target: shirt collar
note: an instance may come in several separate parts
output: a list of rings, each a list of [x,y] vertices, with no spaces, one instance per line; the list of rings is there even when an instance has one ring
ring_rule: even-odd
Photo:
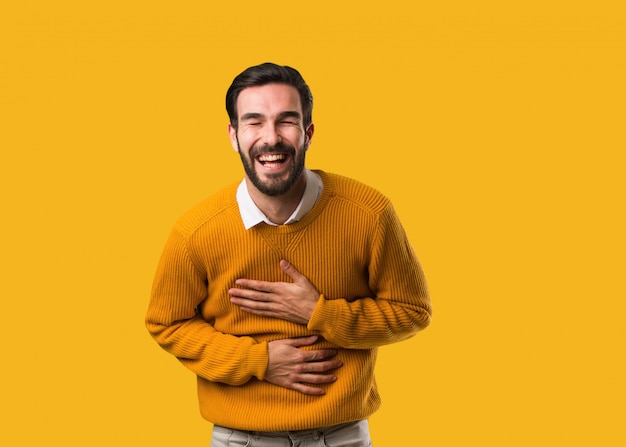
[[[322,193],[323,185],[322,179],[319,175],[308,169],[305,170],[306,178],[306,184],[304,193],[298,205],[292,214],[284,224],[289,224],[294,223],[302,219],[313,207]],[[274,226],[279,225],[270,221],[256,205],[250,196],[245,178],[238,186],[236,196],[242,220],[246,230],[262,222]]]

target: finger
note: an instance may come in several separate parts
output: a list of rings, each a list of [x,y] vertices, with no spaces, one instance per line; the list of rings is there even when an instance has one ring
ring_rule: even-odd
[[[302,351],[302,362],[319,362],[333,357],[337,355],[337,351],[333,349],[322,349],[324,350]]]
[[[310,385],[319,385],[332,383],[336,381],[337,377],[334,375],[308,374],[298,375],[296,381],[291,386],[293,389],[305,394],[320,395],[326,394],[324,388],[318,388]]]
[[[294,383],[292,386],[293,389],[307,395],[323,395],[325,394],[325,390],[321,388],[312,387],[301,383]]]
[[[270,310],[274,308],[275,304],[269,300],[265,299],[254,299],[232,296],[231,295],[230,302],[241,307],[242,308],[246,308],[260,310]]]
[[[340,368],[344,364],[339,360],[326,360],[328,361],[315,362],[311,362],[299,365],[298,366],[297,370],[303,373],[314,373],[318,374],[327,372],[334,369]]]
[[[272,318],[277,318],[284,319],[282,315],[273,311],[269,310],[264,310],[254,309],[249,307],[245,307],[241,306],[240,309],[241,311],[252,314],[258,316]]]
[[[296,282],[304,277],[294,266],[287,261],[285,260],[281,260],[280,262],[280,266],[283,271],[292,278]]]
[[[235,283],[236,285],[250,289],[262,292],[273,292],[274,290],[273,283],[271,282],[254,280],[246,279],[241,278],[236,280]]]
[[[337,380],[337,376],[332,374],[302,374],[297,377],[297,383],[306,384],[323,384],[332,383]]]
[[[232,288],[227,292],[233,297],[239,298],[243,300],[253,300],[259,302],[265,302],[271,300],[272,294],[255,290],[234,288]]]

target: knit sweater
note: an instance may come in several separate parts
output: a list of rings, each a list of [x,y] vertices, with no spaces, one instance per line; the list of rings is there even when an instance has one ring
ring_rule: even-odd
[[[431,307],[423,272],[389,200],[377,191],[354,180],[317,170],[323,181],[323,192],[312,210],[300,221],[289,225],[273,226],[262,223],[248,230],[244,229],[236,200],[236,185],[231,185],[199,204],[177,222],[164,249],[156,274],[146,320],[148,330],[159,344],[197,375],[200,410],[203,417],[215,424],[241,430],[272,431],[313,429],[368,418],[381,405],[374,374],[377,347],[409,338],[430,323]],[[321,295],[308,325],[246,313],[231,303],[228,291],[238,278],[291,282],[279,266],[280,259],[286,259],[317,288]],[[268,360],[268,341],[318,334],[319,342],[305,349],[336,349],[343,366],[332,372],[338,377],[335,382],[318,386],[325,389],[325,395],[308,395],[264,381]]]

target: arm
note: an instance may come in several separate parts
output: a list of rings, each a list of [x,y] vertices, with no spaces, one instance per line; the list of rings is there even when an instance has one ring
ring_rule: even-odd
[[[267,343],[257,343],[252,337],[238,337],[216,331],[213,326],[196,314],[195,309],[207,296],[206,274],[192,262],[187,251],[186,240],[178,231],[174,230],[167,243],[161,258],[154,281],[151,298],[146,317],[146,325],[153,338],[168,352],[175,356],[186,366],[196,374],[208,380],[234,385],[240,385],[255,377],[263,381],[268,363]]]
[[[267,317],[279,318],[305,325],[328,340],[344,348],[366,349],[399,341],[410,337],[430,324],[431,306],[423,272],[392,206],[388,205],[378,220],[376,235],[371,243],[371,258],[368,266],[369,288],[374,292],[374,296],[355,299],[327,299],[317,291],[310,281],[286,261],[281,261],[280,267],[293,279],[293,283],[260,281],[241,279],[236,282],[237,286],[229,290],[232,302],[248,312]]]
[[[154,281],[151,299],[146,318],[147,328],[156,341],[167,351],[177,357],[182,363],[199,376],[211,381],[234,385],[243,385],[253,377],[306,394],[322,395],[325,390],[309,385],[331,383],[337,379],[330,371],[341,367],[341,361],[333,359],[337,351],[328,349],[310,350],[305,348],[317,342],[316,336],[257,343],[252,337],[239,337],[219,332],[195,312],[195,307],[207,298],[206,274],[192,262],[188,254],[184,237],[174,229],[163,253]]]
[[[320,298],[308,324],[309,329],[317,331],[326,339],[346,348],[365,349],[392,343],[409,338],[430,324],[432,309],[424,274],[393,207],[389,204],[380,216],[376,235],[371,244],[371,259],[368,267],[369,279],[369,287],[375,296],[351,300],[341,299],[329,300]]]

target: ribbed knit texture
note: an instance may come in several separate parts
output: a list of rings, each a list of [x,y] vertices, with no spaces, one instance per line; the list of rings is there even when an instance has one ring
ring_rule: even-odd
[[[324,190],[316,205],[300,222],[282,226],[258,225],[246,231],[243,226],[235,197],[236,185],[228,187],[195,207],[177,223],[166,245],[156,275],[146,321],[148,329],[157,342],[197,375],[200,410],[204,418],[216,424],[236,429],[266,431],[311,429],[367,418],[381,405],[374,376],[377,347],[408,338],[429,324],[431,311],[424,275],[389,200],[375,190],[356,181],[318,170],[324,184]],[[230,303],[228,290],[238,278],[292,282],[279,266],[280,259],[286,259],[322,293],[308,326],[249,314]],[[304,336],[321,335],[321,340],[309,349],[335,347],[344,366],[335,371],[338,381],[325,385],[326,395],[310,396],[263,381],[268,362],[267,341]]]

